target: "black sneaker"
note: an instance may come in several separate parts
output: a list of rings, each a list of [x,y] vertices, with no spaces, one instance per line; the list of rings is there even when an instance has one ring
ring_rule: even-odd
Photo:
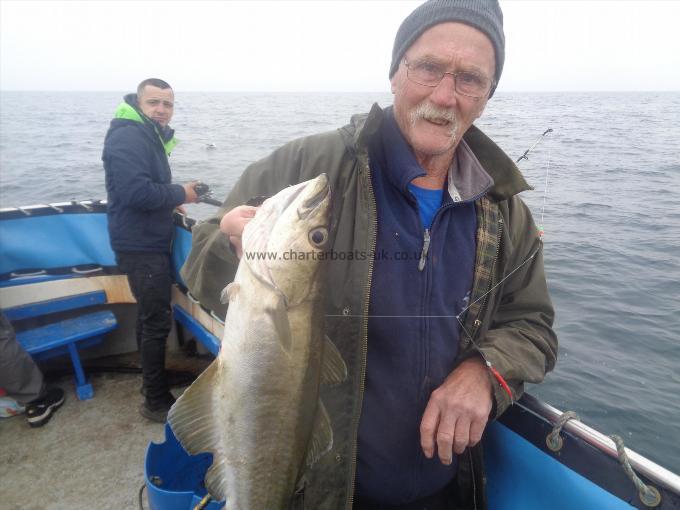
[[[61,388],[55,387],[48,387],[44,395],[26,404],[26,417],[28,422],[31,427],[40,427],[44,425],[48,422],[55,411],[63,404],[65,399],[64,392]]]
[[[160,403],[156,404],[151,404],[147,399],[140,405],[139,410],[140,414],[149,420],[160,423],[165,423],[167,420],[167,416],[170,409],[175,402],[175,398],[169,393],[166,398]]]

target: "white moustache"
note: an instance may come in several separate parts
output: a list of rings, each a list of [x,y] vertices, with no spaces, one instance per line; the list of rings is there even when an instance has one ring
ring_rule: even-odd
[[[453,111],[446,109],[437,107],[427,102],[422,102],[411,114],[411,121],[414,125],[420,119],[442,123],[447,121],[450,125],[450,133],[452,137],[455,137],[457,130],[458,124],[456,116]]]

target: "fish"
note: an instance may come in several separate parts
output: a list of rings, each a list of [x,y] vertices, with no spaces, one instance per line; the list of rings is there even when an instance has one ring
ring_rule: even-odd
[[[205,476],[205,485],[212,499],[225,500],[229,510],[283,509],[288,508],[306,470],[331,449],[333,442],[332,423],[319,395],[322,384],[338,384],[347,378],[347,368],[338,350],[323,332],[324,263],[329,246],[331,195],[327,176],[322,174],[314,179],[286,188],[264,202],[244,230],[242,238],[243,253],[234,280],[224,289],[222,297],[228,307],[219,355],[174,404],[168,414],[168,422],[179,442],[190,455],[211,451],[213,461]]]

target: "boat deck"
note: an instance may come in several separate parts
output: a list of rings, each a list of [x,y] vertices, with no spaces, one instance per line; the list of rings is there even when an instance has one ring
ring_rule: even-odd
[[[145,420],[137,410],[143,398],[140,393],[141,374],[104,373],[90,377],[95,393],[94,398],[86,401],[77,400],[72,376],[60,378],[53,383],[65,389],[66,401],[45,426],[31,429],[23,415],[0,420],[0,478],[3,488],[0,508],[7,509],[38,510],[87,509],[93,508],[118,510],[139,508],[139,491],[144,482],[144,460],[149,441],[160,442],[164,440],[163,425]],[[205,360],[195,360],[194,365],[206,364]],[[178,369],[169,361],[168,368]],[[182,390],[172,389],[176,396]],[[144,509],[149,507],[144,496]],[[186,363],[180,368],[186,370]]]

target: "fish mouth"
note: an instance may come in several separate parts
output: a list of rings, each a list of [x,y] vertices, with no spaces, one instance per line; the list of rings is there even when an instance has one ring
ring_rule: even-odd
[[[330,195],[330,187],[326,184],[320,191],[310,198],[303,202],[303,207],[312,210],[319,206],[324,199]]]
[[[329,203],[330,197],[330,188],[326,174],[320,174],[317,178],[304,189],[304,193],[314,193],[310,196],[305,198],[298,209],[298,215],[300,219],[305,219],[316,210],[320,207],[323,207]]]

